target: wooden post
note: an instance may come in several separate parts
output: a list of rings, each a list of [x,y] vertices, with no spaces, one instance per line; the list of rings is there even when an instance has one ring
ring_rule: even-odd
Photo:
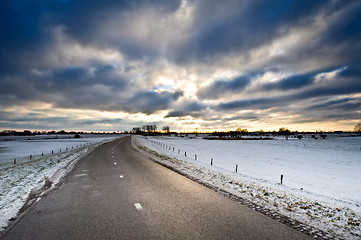
[[[211,166],[213,166],[213,158],[211,158]]]
[[[187,153],[185,151],[185,156],[187,156]]]
[[[42,156],[44,156],[44,153],[42,153]]]
[[[30,161],[32,159],[32,155],[30,155]]]
[[[14,164],[16,164],[16,159],[14,159]]]
[[[282,174],[280,179],[281,181],[281,186],[283,183],[283,175]]]
[[[197,160],[197,154],[195,154],[195,160]]]
[[[52,151],[52,155],[54,153],[53,149]]]
[[[178,150],[178,154],[180,154],[180,150]]]
[[[238,170],[238,164],[236,164],[236,168],[235,171],[237,174]]]

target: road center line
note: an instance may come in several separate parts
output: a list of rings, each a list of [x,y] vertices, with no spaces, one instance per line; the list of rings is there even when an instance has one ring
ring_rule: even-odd
[[[124,176],[122,175],[120,175],[119,178],[124,178]]]
[[[139,211],[143,209],[140,203],[135,203],[134,205],[137,210]]]
[[[79,177],[88,176],[88,174],[86,173],[82,173],[80,174],[74,175],[75,177]]]

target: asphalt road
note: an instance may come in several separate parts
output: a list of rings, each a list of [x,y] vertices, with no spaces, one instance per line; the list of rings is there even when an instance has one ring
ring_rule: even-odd
[[[7,239],[145,239],[310,239],[308,236],[263,215],[190,180],[183,176],[157,164],[130,148],[130,136],[103,145],[99,147],[80,161],[73,170],[66,178],[62,185],[53,190],[32,207],[28,211],[2,238]]]

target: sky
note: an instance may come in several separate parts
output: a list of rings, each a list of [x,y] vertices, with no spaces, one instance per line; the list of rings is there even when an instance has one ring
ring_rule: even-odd
[[[250,131],[265,130],[277,130],[282,127],[300,131],[352,130],[357,123],[361,123],[361,1],[344,0],[188,0],[86,0],[1,0],[0,5],[0,129],[33,130],[118,131],[127,131],[138,126],[154,124],[160,129],[165,126],[178,131],[202,131],[246,129]]]

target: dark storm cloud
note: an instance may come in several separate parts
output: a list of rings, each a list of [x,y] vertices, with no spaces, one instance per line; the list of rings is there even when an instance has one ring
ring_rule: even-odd
[[[309,48],[305,48],[307,54],[318,54],[323,56],[327,56],[330,52],[338,55],[336,60],[343,61],[348,61],[346,62],[354,61],[361,62],[361,57],[358,53],[361,49],[360,41],[361,37],[360,24],[361,26],[361,5],[359,1],[349,1],[345,2],[341,1],[337,4],[345,4],[345,6],[335,6],[341,8],[347,8],[346,9],[341,18],[331,24],[329,24],[325,31],[315,39],[313,44],[308,44]],[[348,8],[344,7],[348,5]]]
[[[128,86],[127,81],[116,73],[113,66],[101,64],[85,67],[78,67],[74,66],[61,69],[47,70],[42,72],[25,74],[23,73],[16,75],[10,75],[0,78],[1,87],[0,92],[2,101],[0,105],[15,105],[27,101],[43,101],[57,105],[66,105],[75,107],[78,102],[80,105],[77,107],[83,107],[92,103],[91,109],[95,109],[98,104],[103,105],[110,101],[116,91],[124,90]],[[109,89],[109,91],[104,92],[104,88]],[[84,104],[81,104],[80,99],[83,99]]]
[[[84,2],[80,1],[52,1],[30,0],[17,1],[5,0],[0,2],[0,76],[5,73],[15,73],[26,70],[28,68],[39,68],[46,67],[47,63],[45,59],[45,54],[54,49],[57,40],[54,35],[54,29],[61,28],[65,35],[79,43],[83,46],[94,46],[100,49],[111,48],[118,49],[125,54],[132,58],[150,57],[146,54],[152,54],[152,50],[147,47],[145,42],[140,42],[128,41],[124,39],[113,38],[108,34],[99,34],[104,27],[117,21],[121,21],[121,19],[113,19],[114,15],[118,17],[125,13],[135,11],[141,8],[151,7],[161,12],[171,12],[176,10],[179,6],[179,1],[155,0],[157,1],[127,0],[117,1],[113,0],[97,1],[93,0]],[[127,29],[114,29],[113,31],[122,32]]]
[[[298,89],[304,87],[310,86],[315,83],[313,82],[316,80],[316,76],[320,74],[327,73],[338,70],[340,67],[336,68],[324,69],[321,69],[316,71],[293,75],[287,77],[275,82],[266,83],[260,86],[259,85],[260,90],[270,91],[271,90],[278,90],[285,91],[294,89]]]
[[[354,64],[346,67],[340,66],[336,68],[317,71],[308,73],[293,75],[275,82],[267,83],[258,86],[258,90],[265,92],[275,90],[280,90],[284,93],[275,96],[250,99],[244,99],[227,102],[224,102],[214,106],[217,109],[229,110],[232,109],[266,109],[279,106],[287,105],[293,102],[302,101],[317,97],[321,97],[338,96],[346,94],[353,94],[361,92],[361,88],[360,73],[361,65]],[[331,77],[322,76],[320,75],[330,73],[333,72],[335,76]],[[321,82],[317,82],[317,75],[321,80]],[[289,90],[294,90],[291,92],[287,91]]]
[[[179,99],[184,93],[177,91],[178,92],[164,91],[159,92],[149,91],[142,91],[134,94],[131,98],[127,100],[127,104],[123,107],[127,111],[133,113],[144,112],[142,113],[150,114],[154,113],[159,110],[165,110],[169,108],[171,104]]]
[[[340,74],[341,77],[352,78],[359,78],[361,75],[361,60],[360,62],[353,64],[351,64],[341,71]]]
[[[123,119],[119,118],[115,118],[117,119],[104,119],[88,120],[89,119],[85,120],[81,120],[76,124],[79,125],[81,125],[79,126],[86,124],[86,125],[103,124],[119,124],[123,122]]]
[[[71,117],[49,117],[44,114],[44,112],[34,113],[30,113],[20,116],[17,114],[8,113],[0,111],[0,128],[9,129],[40,129],[47,130],[62,129],[66,128],[68,130],[73,129],[73,130],[86,128],[94,130],[113,130],[115,125],[116,127],[127,122],[120,118],[111,119],[105,118],[100,118],[92,120],[88,119],[74,119]],[[110,125],[114,126],[108,129],[103,125]],[[100,129],[99,126],[102,126],[103,129]]]
[[[262,76],[265,72],[261,71],[260,72],[250,73],[246,75],[242,75],[229,80],[217,80],[210,84],[210,85],[200,89],[198,93],[199,98],[204,99],[216,99],[220,96],[224,95],[231,92],[232,93],[243,91],[245,87],[247,87],[253,78]]]
[[[53,104],[58,107],[73,108],[83,108],[105,110],[126,110],[138,112],[143,110],[147,113],[152,113],[157,110],[163,109],[179,97],[179,93],[172,93],[136,92],[132,90],[125,93],[131,81],[129,76],[122,76],[112,64],[92,62],[81,66],[47,66],[46,55],[54,45],[56,40],[50,30],[61,26],[65,34],[84,46],[111,47],[120,48],[123,53],[131,53],[139,50],[140,46],[129,43],[114,42],[103,35],[99,35],[99,23],[111,22],[109,13],[115,13],[119,15],[142,8],[152,7],[162,12],[173,12],[179,7],[179,1],[166,1],[162,0],[152,1],[87,1],[86,3],[78,1],[0,1],[0,18],[1,22],[0,29],[0,66],[1,104],[6,106],[21,104],[31,101],[44,101]],[[34,69],[38,69],[38,75],[32,74]],[[137,87],[135,82],[132,89]]]
[[[233,117],[228,117],[222,118],[222,121],[226,121],[226,122],[230,121],[245,120],[258,120],[262,117],[257,114],[253,113],[247,113],[243,114],[239,114]]]
[[[265,84],[261,87],[264,90],[268,90],[266,91],[273,90],[286,90],[295,89],[306,86],[310,85],[314,80],[314,78],[316,75],[316,73],[307,73],[305,74],[294,75],[276,82],[273,82]]]
[[[0,107],[21,106],[36,102],[47,103],[54,107],[151,114],[161,110],[169,111],[167,117],[181,117],[185,116],[204,117],[208,111],[220,115],[243,109],[252,110],[282,109],[306,114],[308,108],[313,120],[318,112],[322,112],[322,117],[335,116],[334,108],[343,116],[356,117],[350,111],[356,111],[360,100],[353,96],[341,96],[361,93],[361,43],[361,5],[360,1],[253,0],[239,1],[202,0],[190,1],[185,4],[177,0],[128,0],[80,1],[62,0],[56,1],[24,0],[20,1],[2,0],[0,6]],[[174,83],[182,81],[176,73],[182,68],[186,74],[213,76],[215,72],[240,70],[244,74],[231,79],[209,79],[209,84],[198,89],[197,96],[190,96],[200,101],[187,101],[180,90],[171,85],[168,91],[156,91],[156,77],[159,61],[174,72]],[[290,75],[275,82],[257,81],[260,77],[264,78],[271,69],[276,69],[280,76]],[[13,116],[20,123],[42,118],[46,121],[59,121],[42,116],[29,116],[23,119]],[[338,70],[335,79],[322,79],[322,75]],[[257,54],[252,54],[252,50],[265,51],[259,55],[266,59],[259,59]],[[277,42],[289,34],[295,34],[293,38],[285,38],[287,42]],[[107,50],[118,57],[105,56],[101,56]],[[283,53],[274,57],[270,52],[279,50]],[[249,113],[249,121],[261,115]],[[0,120],[10,118],[6,113],[0,115]],[[186,5],[189,11],[176,12]],[[237,116],[231,116],[223,121],[236,120]],[[305,108],[292,108],[306,102]],[[117,124],[118,120],[103,123]],[[189,18],[185,19],[185,12],[189,12]],[[198,65],[208,66],[203,70]],[[227,70],[228,63],[234,65]],[[216,99],[224,99],[220,104]],[[292,42],[294,38],[302,40]]]
[[[147,42],[140,42],[134,41],[131,36],[121,36],[113,37],[111,33],[117,34],[116,31],[120,33],[129,29],[114,29],[106,35],[100,35],[99,32],[101,32],[110,25],[117,21],[123,22],[128,20],[122,18],[122,16],[128,13],[135,12],[140,9],[154,8],[161,14],[174,11],[178,9],[180,1],[174,0],[170,1],[164,0],[158,0],[154,1],[146,0],[125,0],[121,1],[111,0],[106,1],[91,1],[86,3],[78,1],[71,2],[62,8],[62,14],[57,15],[65,29],[66,34],[70,35],[77,40],[85,44],[90,44],[102,47],[107,47],[118,48],[130,58],[135,58],[152,57],[152,55],[157,55],[158,49],[152,49],[147,46]]]
[[[343,111],[356,111],[360,110],[361,104],[361,99],[353,98],[340,98],[342,99],[330,100],[325,102],[319,103],[317,103],[311,106],[307,107],[306,111],[307,110],[314,111],[314,110],[319,111],[330,111],[330,110],[338,112]]]
[[[185,101],[187,102],[182,102],[181,107],[177,107],[173,108],[176,109],[171,111],[166,115],[166,118],[174,117],[178,117],[191,116],[198,117],[202,115],[204,110],[208,109],[206,105],[196,101]]]
[[[257,98],[255,99],[251,99],[239,100],[228,102],[223,102],[212,107],[214,108],[214,109],[223,111],[234,110],[238,110],[259,109],[266,109],[270,108],[274,106],[274,103],[279,102],[278,98]]]
[[[302,118],[298,118],[297,120],[293,120],[293,122],[298,123],[312,122],[323,121],[327,120],[328,121],[334,121],[343,120],[347,119],[348,121],[353,120],[357,120],[361,119],[361,114],[359,110],[361,106],[361,98],[340,98],[328,100],[324,101],[322,98],[316,100],[312,105],[299,109],[290,111],[294,114],[302,115]]]
[[[275,38],[286,33],[293,27],[308,24],[313,21],[313,16],[326,7],[330,5],[330,1],[289,1],[285,0],[269,1],[265,0],[251,1],[228,1],[226,2],[217,0],[211,1],[206,0],[202,1],[197,1],[196,16],[195,22],[198,24],[193,28],[194,32],[188,43],[184,47],[180,49],[178,59],[183,60],[194,58],[200,60],[215,57],[236,51],[241,53],[253,48],[261,46],[266,43],[270,43]]]
[[[67,90],[72,91],[70,90],[74,89],[78,90],[96,85],[103,85],[111,88],[115,90],[119,90],[123,89],[128,85],[126,79],[116,73],[116,69],[112,65],[104,64],[97,65],[92,65],[85,67],[70,67],[63,69],[55,70],[50,72],[49,75],[43,77],[47,84],[41,85],[39,83],[39,87],[43,86],[48,87],[48,91],[54,90],[56,91]]]

